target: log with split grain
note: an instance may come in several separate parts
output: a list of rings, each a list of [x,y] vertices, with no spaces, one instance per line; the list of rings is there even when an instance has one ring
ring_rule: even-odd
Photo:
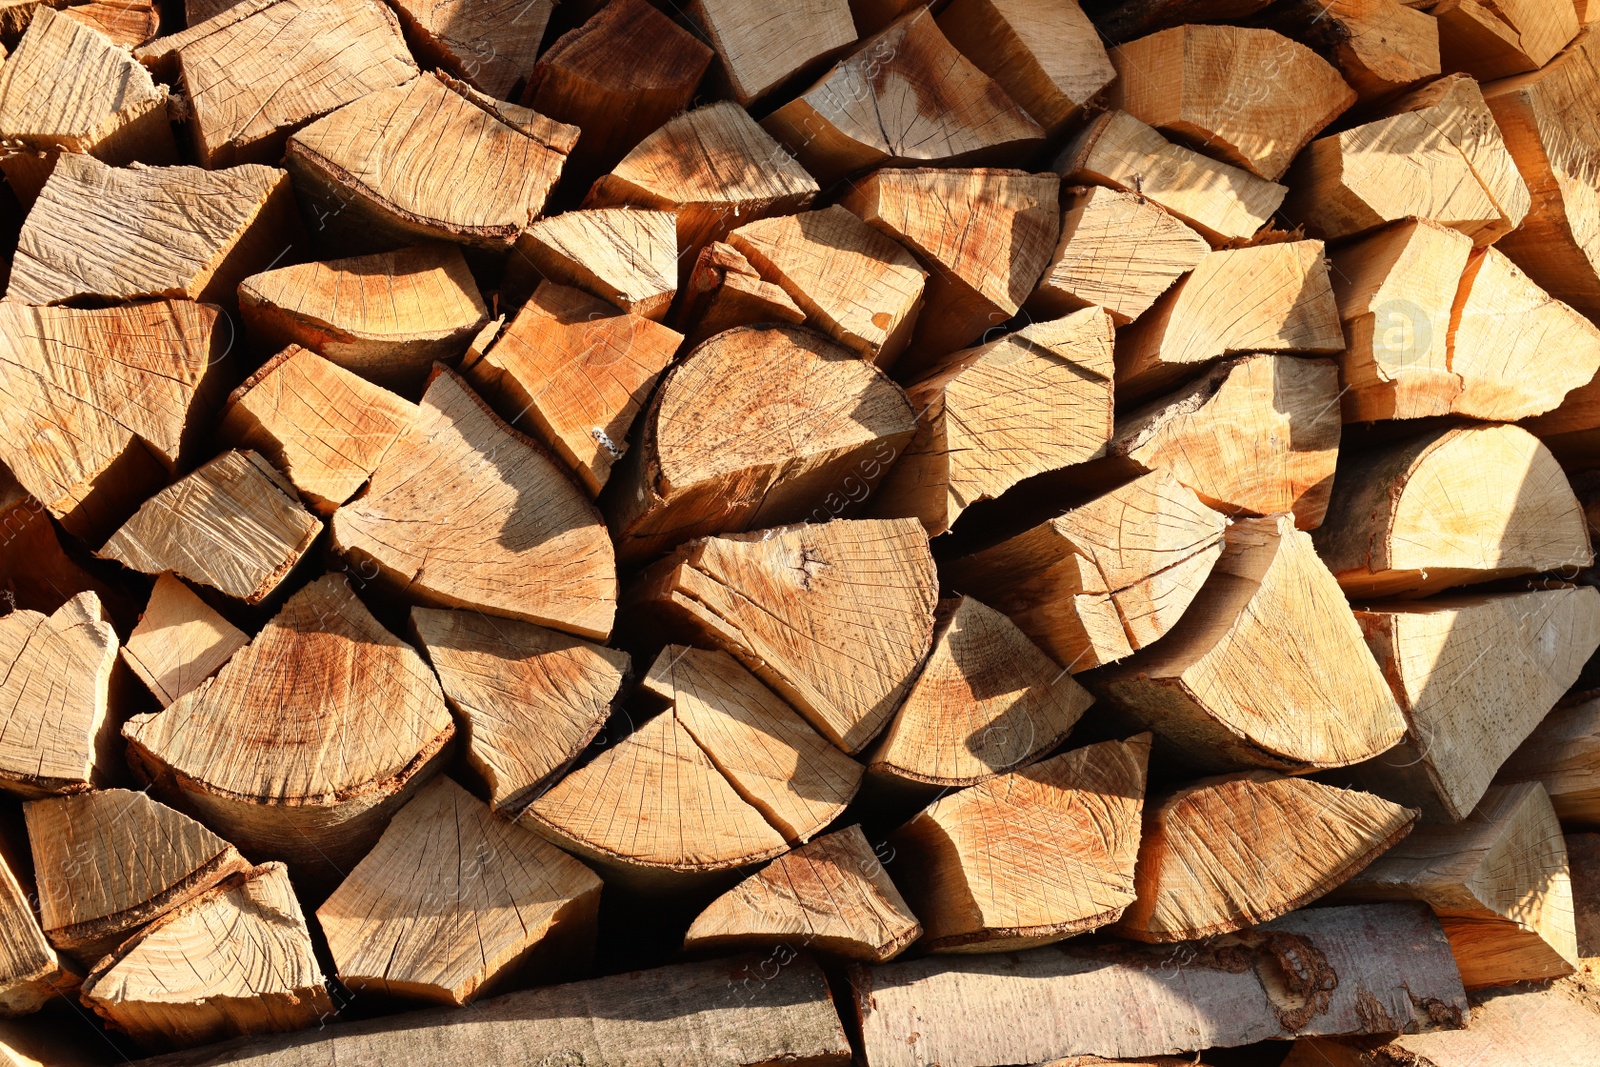
[[[747,257],[731,244],[715,240],[701,250],[684,284],[685,297],[676,316],[676,324],[686,331],[685,348],[690,351],[714,335],[742,326],[761,325],[801,325],[808,315],[780,285],[764,279]]]
[[[1588,829],[1600,829],[1600,701],[1592,694],[1578,694],[1561,703],[1542,720],[1526,740],[1501,766],[1497,781],[1504,783],[1539,781],[1546,790],[1560,819],[1567,825]]]

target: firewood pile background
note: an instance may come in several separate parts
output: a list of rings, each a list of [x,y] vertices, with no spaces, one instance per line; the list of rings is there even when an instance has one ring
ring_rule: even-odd
[[[1600,662],[1600,580],[1600,4],[1593,0],[671,0],[667,0],[0,0],[0,1063],[190,1067],[991,1067],[1115,1063],[1315,1067],[1593,1067],[1600,1064]]]

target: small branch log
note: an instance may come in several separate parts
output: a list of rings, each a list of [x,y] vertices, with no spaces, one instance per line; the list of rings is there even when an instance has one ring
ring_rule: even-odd
[[[1441,73],[1439,21],[1429,13],[1393,0],[1290,0],[1269,7],[1256,21],[1302,41],[1335,66],[1345,81],[1356,91],[1360,105],[1375,105],[1416,84],[1436,77]]]
[[[517,251],[527,257],[545,278],[560,285],[579,287],[630,313],[660,322],[664,318],[676,292],[678,274],[675,213],[668,211],[610,208],[566,213],[534,222],[517,241]]]
[[[148,604],[121,652],[122,660],[164,707],[204,683],[239,649],[248,643],[248,637],[207,605],[178,578],[167,572],[157,576]]]
[[[752,6],[732,0],[692,0],[685,13],[701,28],[719,56],[718,80],[723,83],[732,99],[748,108],[777,88],[798,79],[856,41],[857,35],[847,0],[805,0],[799,3]]]
[[[762,280],[759,273],[746,257],[731,245],[718,241],[703,247],[685,286],[686,298],[680,307],[677,324],[687,332],[681,350],[690,351],[712,336],[739,327],[755,325],[800,325],[806,321],[806,312],[777,284]]]
[[[0,944],[0,1016],[25,1015],[37,1011],[58,995],[70,995],[79,983],[79,975],[62,961],[41,930],[28,890],[18,878],[12,858],[0,852],[0,921],[4,922],[7,935]],[[44,1048],[53,1052],[60,1046],[52,1040]]]
[[[1483,83],[1540,69],[1563,49],[1580,30],[1575,6],[1566,3],[1544,4],[1515,0],[1502,3],[1487,3],[1482,0],[1441,0],[1428,8],[1439,22],[1440,47],[1445,70],[1464,71]]]
[[[1540,781],[1550,796],[1558,817],[1566,824],[1600,829],[1600,698],[1585,694],[1562,702],[1538,724],[1528,738],[1501,766],[1497,781],[1504,783]],[[1585,956],[1600,955],[1598,951],[1584,951]]]
[[[424,62],[442,69],[497,101],[516,100],[533,68],[555,0],[441,0],[400,0],[394,7],[414,49]]]

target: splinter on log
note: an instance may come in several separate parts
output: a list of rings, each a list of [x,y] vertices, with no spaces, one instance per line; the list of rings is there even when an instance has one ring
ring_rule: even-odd
[[[171,572],[158,575],[146,608],[120,653],[124,662],[164,707],[201,684],[238,650],[248,643],[248,637],[205,603]]]
[[[676,324],[686,332],[682,350],[689,351],[716,334],[743,326],[758,325],[804,324],[808,315],[781,286],[762,279],[760,273],[740,251],[730,244],[718,241],[707,245],[702,249],[684,285],[685,298],[680,305]]]
[[[623,208],[606,208],[583,211],[571,211],[535,222],[517,239],[516,252],[527,257],[546,280],[583,289],[629,313],[658,321],[663,319],[675,295],[678,275],[676,221],[674,212]]]
[[[738,104],[750,107],[776,89],[814,69],[821,61],[856,42],[856,30],[847,0],[804,0],[777,5],[751,5],[738,0],[692,0],[685,12],[702,30],[719,57],[718,77]]]
[[[0,1016],[25,1015],[37,1011],[57,996],[70,994],[79,982],[79,975],[63,963],[41,930],[29,895],[17,877],[10,857],[0,852],[0,921],[4,922],[6,936],[0,943]],[[53,1043],[45,1047],[55,1050]]]
[[[1502,764],[1497,781],[1508,783],[1539,781],[1550,796],[1558,816],[1564,823],[1600,830],[1600,698],[1592,694],[1582,694],[1562,703],[1549,713],[1520,747]]]
[[[401,0],[393,5],[418,55],[430,65],[439,67],[495,100],[515,100],[533,69],[539,48],[554,5],[554,0]]]

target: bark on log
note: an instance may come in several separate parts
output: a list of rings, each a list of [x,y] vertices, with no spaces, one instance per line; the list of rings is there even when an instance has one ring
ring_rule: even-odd
[[[1573,826],[1600,829],[1600,699],[1586,694],[1575,696],[1561,703],[1538,724],[1528,738],[1502,765],[1497,780],[1503,783],[1538,781],[1544,786],[1562,823]],[[1600,955],[1599,949],[1583,955]]]

